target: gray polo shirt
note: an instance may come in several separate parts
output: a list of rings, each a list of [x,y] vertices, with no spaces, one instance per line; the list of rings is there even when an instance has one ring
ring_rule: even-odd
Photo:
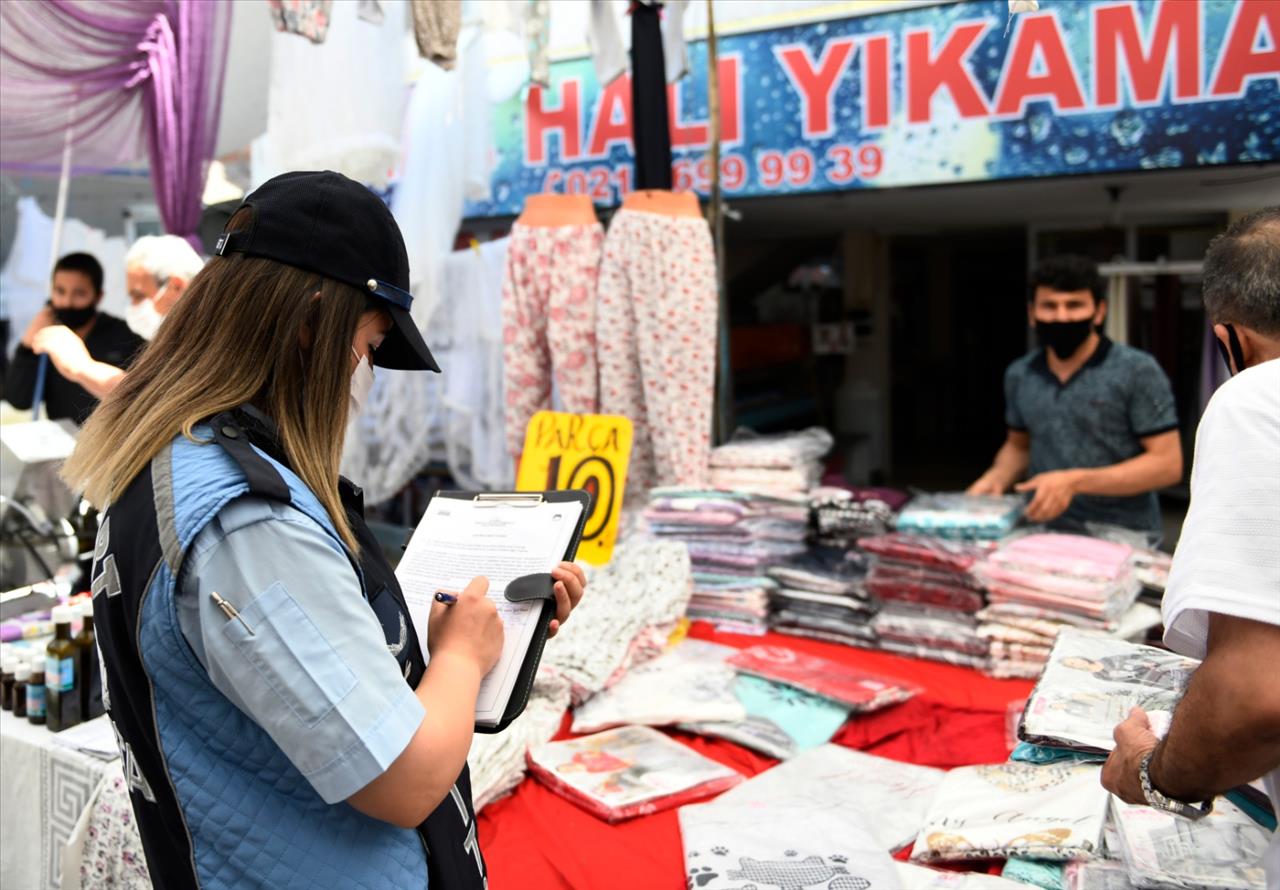
[[[1030,437],[1029,475],[1061,469],[1105,467],[1121,462],[1142,453],[1141,439],[1178,428],[1175,400],[1168,379],[1152,355],[1123,344],[1113,343],[1104,337],[1092,357],[1063,384],[1050,371],[1043,348],[1012,362],[1005,374],[1006,423],[1010,429],[1027,432]],[[1155,492],[1129,497],[1077,496],[1055,526],[1080,530],[1086,522],[1104,523],[1159,533],[1162,524]]]

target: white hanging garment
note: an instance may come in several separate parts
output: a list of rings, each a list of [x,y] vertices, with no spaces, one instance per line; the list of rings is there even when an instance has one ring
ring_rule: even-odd
[[[449,339],[450,370],[444,378],[444,442],[450,472],[458,486],[478,490],[507,488],[514,484],[514,467],[505,450],[501,302],[501,287],[509,239],[502,239],[451,253],[444,262],[441,292],[444,296],[431,327],[433,335]]]
[[[268,86],[268,120],[265,138],[254,143],[254,186],[267,178],[291,170],[335,170],[357,181],[382,187],[388,183],[399,154],[401,122],[406,100],[406,8],[404,0],[383,0],[383,22],[377,25],[359,19],[359,4],[349,2],[334,3],[328,38],[318,45],[288,33],[273,33]]]

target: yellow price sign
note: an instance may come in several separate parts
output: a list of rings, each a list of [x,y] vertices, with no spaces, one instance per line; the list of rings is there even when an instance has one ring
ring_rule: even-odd
[[[585,490],[592,495],[592,512],[587,518],[577,556],[594,565],[603,565],[609,561],[617,537],[633,434],[631,421],[625,416],[582,414],[540,411],[529,422],[516,485],[517,491]]]

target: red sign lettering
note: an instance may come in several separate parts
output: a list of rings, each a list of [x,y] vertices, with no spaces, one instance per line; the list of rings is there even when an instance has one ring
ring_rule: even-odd
[[[1049,98],[1058,112],[1079,110],[1085,107],[1083,91],[1072,61],[1066,50],[1057,17],[1049,13],[1023,15],[1020,19],[1014,37],[1014,41],[997,93],[995,113],[1002,116],[1023,114],[1027,100]]]
[[[1235,8],[1231,27],[1212,84],[1211,93],[1213,97],[1229,97],[1243,95],[1248,81],[1253,78],[1280,77],[1280,5],[1272,0],[1243,0]]]
[[[1096,105],[1112,108],[1121,102],[1120,65],[1122,60],[1128,74],[1131,101],[1139,105],[1158,103],[1169,76],[1170,54],[1176,51],[1176,66],[1173,70],[1174,95],[1177,100],[1190,101],[1198,99],[1200,90],[1200,4],[1163,0],[1157,8],[1149,39],[1144,49],[1136,8],[1129,4],[1094,7],[1094,25],[1096,69],[1094,81]]]
[[[877,130],[889,126],[891,111],[891,70],[890,66],[891,34],[876,34],[865,36],[862,51],[862,94],[863,128],[867,130]]]
[[[850,36],[828,41],[817,64],[812,60],[807,44],[796,44],[774,48],[774,54],[800,96],[803,108],[802,133],[805,138],[818,138],[828,136],[833,132],[832,111],[835,84],[847,69],[853,55],[855,39]]]
[[[950,93],[956,108],[962,118],[984,117],[989,113],[986,102],[966,60],[990,24],[986,21],[959,22],[950,29],[937,56],[931,54],[932,31],[925,29],[906,31],[905,91],[907,98],[907,118],[909,123],[923,123],[930,121],[932,99],[939,89],[946,88]]]
[[[632,124],[631,79],[628,74],[614,78],[602,91],[591,125],[587,152],[589,157],[595,158],[606,157],[613,144],[619,144],[630,150],[632,146]]]
[[[526,165],[541,165],[547,162],[547,134],[554,132],[559,132],[561,144],[560,160],[565,161],[577,160],[581,154],[581,130],[580,83],[577,78],[566,78],[561,83],[561,100],[559,108],[547,109],[543,103],[543,89],[535,85],[530,86],[526,100],[525,161]]]

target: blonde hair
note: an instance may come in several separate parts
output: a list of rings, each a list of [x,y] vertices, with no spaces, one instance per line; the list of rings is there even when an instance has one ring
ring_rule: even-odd
[[[275,420],[289,466],[318,498],[345,543],[355,552],[358,548],[338,492],[339,465],[348,410],[351,344],[361,316],[370,305],[360,290],[275,261],[236,253],[210,259],[166,318],[166,322],[117,387],[99,405],[82,428],[77,446],[62,471],[65,480],[99,508],[119,498],[135,477],[179,432],[195,442],[194,425],[219,413],[251,402]],[[236,229],[236,217],[227,228]]]

